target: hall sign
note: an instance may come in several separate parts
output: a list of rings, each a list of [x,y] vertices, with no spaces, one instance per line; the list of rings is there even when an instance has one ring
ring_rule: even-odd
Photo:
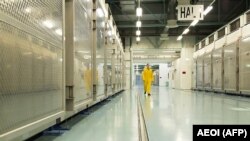
[[[180,21],[184,21],[199,20],[203,20],[204,16],[203,17],[204,6],[202,5],[179,5],[177,6],[178,14],[178,20]]]

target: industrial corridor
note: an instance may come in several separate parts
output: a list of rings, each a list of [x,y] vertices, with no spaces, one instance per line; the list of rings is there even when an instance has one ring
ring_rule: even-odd
[[[71,130],[66,132],[60,136],[56,136],[44,135],[36,139],[35,141],[45,141],[49,140],[58,141],[81,141],[84,139],[91,139],[91,141],[138,141],[138,123],[136,98],[137,94],[140,96],[140,101],[143,109],[149,140],[154,141],[168,140],[171,141],[192,141],[192,128],[193,124],[207,124],[211,125],[216,124],[250,124],[250,99],[248,98],[222,94],[199,92],[195,92],[188,90],[174,90],[164,87],[153,86],[151,96],[147,96],[143,94],[143,87],[139,86],[129,91],[123,92],[105,104],[99,107],[98,110],[94,111],[89,115],[85,116],[80,114],[66,124],[76,123]]]
[[[0,141],[250,141],[250,0],[0,0]]]

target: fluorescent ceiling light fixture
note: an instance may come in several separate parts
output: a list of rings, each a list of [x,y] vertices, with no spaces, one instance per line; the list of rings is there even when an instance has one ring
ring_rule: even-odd
[[[225,53],[233,53],[235,51],[231,50],[224,50]]]
[[[105,21],[101,22],[101,25],[104,29],[105,25],[105,22],[103,22]]]
[[[25,10],[26,13],[31,13],[31,8],[29,7],[28,6]]]
[[[195,26],[199,21],[200,20],[194,20],[191,24],[191,26]]]
[[[26,52],[24,53],[22,54],[24,55],[32,55],[32,52]]]
[[[204,12],[203,11],[203,15],[207,15],[213,8],[213,6],[208,6]]]
[[[181,34],[179,37],[178,35],[177,41],[181,40],[183,38]]]
[[[241,41],[246,42],[250,41],[250,37],[246,37],[248,38],[245,38]]]
[[[46,20],[43,22],[43,26],[44,25],[49,28],[50,28],[50,29],[54,27],[54,25],[52,21],[50,20]]]
[[[141,31],[139,30],[137,30],[136,33],[137,36],[140,36],[141,35]]]
[[[187,34],[190,30],[188,28],[184,30],[183,33],[183,34]]]
[[[221,55],[219,54],[213,54],[213,57],[221,57]]]
[[[175,56],[170,56],[173,57],[181,57],[179,56],[173,55]]]
[[[137,21],[136,23],[136,27],[141,27],[142,23],[141,21]]]
[[[88,16],[87,12],[84,12],[85,18],[89,17]]]
[[[162,51],[164,52],[171,53],[175,53],[175,51],[173,50],[165,50],[167,51]]]
[[[79,53],[90,53],[90,51],[76,51]]]
[[[112,35],[112,31],[110,29],[108,32],[108,36],[111,36]]]
[[[102,9],[101,8],[97,8],[96,11],[98,17],[104,17],[104,13]]]
[[[136,37],[136,41],[139,42],[140,41],[140,37]]]
[[[142,8],[140,7],[139,6],[136,10],[136,15],[139,17],[143,16],[142,15]]]
[[[84,55],[84,59],[88,59],[92,57],[89,55]]]
[[[144,53],[146,51],[142,51],[138,50],[133,52],[137,53]]]
[[[62,30],[60,29],[56,29],[55,31],[58,35],[62,36]]]

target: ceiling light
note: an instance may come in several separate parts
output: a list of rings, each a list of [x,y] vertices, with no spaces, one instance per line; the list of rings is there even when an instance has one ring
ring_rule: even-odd
[[[101,22],[101,25],[104,29],[105,25],[105,22],[103,22],[105,21]]]
[[[146,51],[135,50],[134,53],[144,53]],[[140,37],[139,36],[139,38],[140,38]],[[139,41],[140,41],[140,40],[139,39]]]
[[[141,21],[137,21],[136,23],[136,27],[141,27],[142,23]]]
[[[139,30],[137,30],[136,33],[137,36],[140,36],[141,35],[141,31]]]
[[[187,34],[190,30],[188,28],[184,30],[183,34]]]
[[[180,37],[179,35],[177,39],[178,41],[181,40],[183,38],[181,34]]]
[[[167,50],[162,52],[169,53],[175,53],[177,51],[171,50]]]
[[[110,29],[108,32],[108,36],[111,36],[112,35],[112,31]]]
[[[31,13],[31,8],[29,7],[28,6],[25,10],[26,13]]]
[[[88,16],[87,12],[84,12],[84,13],[85,18],[89,17]]]
[[[208,6],[204,12],[203,11],[203,15],[207,15],[213,8],[213,6]]]
[[[200,20],[194,20],[191,24],[191,26],[195,26],[199,21]]]
[[[101,8],[97,8],[96,10],[97,16],[102,18],[103,16],[104,18],[104,14],[102,9]]]
[[[139,17],[143,16],[142,15],[142,8],[140,7],[139,6],[136,10],[136,15]]]
[[[136,37],[136,41],[139,42],[140,41],[140,37]]]
[[[92,57],[89,55],[84,55],[83,57],[84,59],[88,59]]]
[[[60,29],[56,29],[55,31],[58,35],[62,36],[62,30]]]
[[[248,38],[245,38],[241,41],[246,42],[250,41],[250,37],[246,37]]]
[[[53,25],[52,21],[48,20],[44,21],[43,23],[46,27],[50,28],[50,29],[54,27],[54,23]]]
[[[235,51],[231,50],[224,50],[225,53],[233,53]]]
[[[88,51],[76,51],[79,53],[91,53]]]

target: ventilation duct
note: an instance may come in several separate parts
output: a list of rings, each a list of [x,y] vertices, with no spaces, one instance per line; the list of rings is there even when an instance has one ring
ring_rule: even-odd
[[[167,23],[167,28],[174,28],[178,27],[177,23],[176,8],[177,4],[177,0],[170,0],[168,4],[168,8],[167,15],[168,18]]]
[[[133,14],[135,10],[136,6],[135,8],[135,1],[120,1],[121,9],[122,12],[128,14]]]

